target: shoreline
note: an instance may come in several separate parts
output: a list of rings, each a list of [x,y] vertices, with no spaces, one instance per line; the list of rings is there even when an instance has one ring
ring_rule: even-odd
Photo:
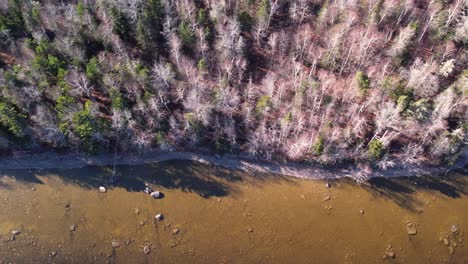
[[[188,160],[221,167],[228,169],[239,170],[252,173],[270,173],[299,178],[315,180],[324,179],[333,179],[346,177],[355,178],[363,171],[355,166],[350,166],[343,168],[328,166],[309,165],[297,163],[281,163],[255,160],[244,157],[235,156],[230,154],[221,156],[184,151],[159,151],[138,155],[131,156],[119,155],[115,157],[111,154],[105,154],[93,156],[82,154],[71,153],[65,154],[50,151],[41,153],[29,154],[17,154],[7,158],[0,158],[0,170],[34,169],[75,168],[80,168],[88,166],[110,166],[114,164],[114,159],[116,165],[137,165],[174,160]],[[465,148],[457,163],[451,166],[406,165],[393,167],[386,170],[376,169],[372,170],[364,179],[369,179],[377,177],[396,177],[421,176],[431,174],[444,174],[454,170],[462,169],[468,165],[468,149]]]

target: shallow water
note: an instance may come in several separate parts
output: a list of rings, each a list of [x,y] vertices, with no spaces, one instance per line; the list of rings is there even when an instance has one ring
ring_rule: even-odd
[[[175,161],[149,165],[118,167],[119,180],[113,187],[108,183],[111,170],[107,167],[88,167],[80,169],[52,170],[11,170],[0,173],[0,263],[249,263],[468,263],[468,249],[464,241],[468,225],[468,177],[459,174],[443,177],[388,179],[375,179],[367,185],[359,185],[347,180],[332,181],[331,188],[325,188],[325,181],[309,181],[273,175],[242,173],[186,161]],[[155,200],[143,192],[145,182],[164,193],[164,198]],[[408,223],[412,224],[417,233],[409,236],[407,227]],[[158,212],[164,215],[164,221],[155,221],[154,217]],[[97,188],[102,185],[109,187],[107,193],[100,193]],[[152,249],[149,254],[143,254],[144,245]],[[20,230],[20,234],[13,236],[12,230]],[[117,242],[119,247],[113,248],[112,242]],[[457,232],[451,232],[454,225]]]

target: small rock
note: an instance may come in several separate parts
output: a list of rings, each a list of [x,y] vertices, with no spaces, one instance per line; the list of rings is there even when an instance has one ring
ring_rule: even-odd
[[[14,230],[10,232],[12,233],[11,234],[14,236],[18,235],[22,232],[19,230]]]
[[[253,228],[248,228],[248,232],[252,233],[253,232]]]
[[[76,230],[76,226],[75,225],[71,225],[70,227],[70,231],[75,231]]]
[[[176,228],[174,229],[173,230],[173,234],[177,234],[181,231],[180,230]]]
[[[57,254],[57,252],[56,251],[52,251],[50,254],[51,257],[55,257]]]
[[[147,246],[144,246],[143,250],[144,254],[148,255],[149,253],[150,255],[151,250],[150,246],[146,245]]]
[[[451,228],[451,232],[454,233],[458,233],[459,230],[458,226],[454,225],[452,225]]]
[[[34,191],[37,189],[34,187],[32,187],[31,190]]]
[[[451,255],[455,254],[454,253],[454,248],[452,247],[448,247],[449,253]]]
[[[331,184],[330,183],[326,183],[325,187],[327,188],[331,188]]]
[[[102,193],[106,193],[107,191],[107,190],[104,186],[100,186],[99,189],[100,192]]]
[[[385,252],[384,259],[385,259],[389,257],[390,258],[395,258],[396,254],[395,254],[391,245],[390,245],[388,246],[387,247]]]
[[[96,243],[91,243],[91,247],[95,247],[96,245]]]
[[[163,220],[163,215],[161,214],[156,214],[155,217],[156,220],[159,221]]]
[[[305,200],[305,196],[306,195],[302,194],[300,196],[301,199]]]
[[[120,247],[120,243],[116,241],[113,241],[112,243],[112,247],[115,248],[116,248]]]
[[[395,258],[396,255],[395,254],[393,251],[388,251],[386,252],[386,256],[387,256],[391,258]]]
[[[331,198],[331,196],[327,196],[323,199],[324,203],[325,201],[329,201]]]
[[[144,226],[145,224],[145,222],[144,221],[140,221],[139,224],[140,226]]]
[[[139,213],[140,215],[140,210],[137,208],[134,209],[134,214],[138,215]]]
[[[159,198],[161,197],[161,193],[158,191],[154,191],[150,193],[150,196],[155,199]]]
[[[450,244],[450,240],[447,238],[443,238],[443,243],[445,246],[449,246]]]
[[[365,213],[365,211],[361,209],[360,212],[361,215],[364,215]]]

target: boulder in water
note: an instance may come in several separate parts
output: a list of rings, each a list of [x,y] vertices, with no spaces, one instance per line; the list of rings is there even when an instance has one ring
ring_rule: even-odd
[[[148,184],[145,184],[145,187],[144,192],[147,194],[149,194],[153,192],[153,191],[149,186]]]
[[[162,195],[161,192],[157,191],[154,191],[150,193],[150,196],[155,199],[161,198]]]
[[[155,217],[156,220],[159,221],[163,220],[163,215],[161,214],[156,214]]]

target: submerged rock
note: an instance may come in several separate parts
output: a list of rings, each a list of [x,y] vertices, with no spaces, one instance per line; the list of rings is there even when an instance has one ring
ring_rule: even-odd
[[[449,253],[451,255],[455,254],[454,253],[454,248],[452,247],[448,247]]]
[[[149,253],[150,255],[151,250],[150,246],[146,245],[147,246],[144,246],[143,250],[144,254],[148,255]]]
[[[444,245],[447,246],[451,245],[450,244],[450,240],[447,238],[443,238],[443,240],[442,240]]]
[[[452,225],[451,228],[451,232],[454,233],[458,233],[459,229],[457,225]]]
[[[389,258],[395,258],[396,256],[395,252],[394,252],[392,247],[390,244],[386,249],[384,257],[384,259]]]
[[[411,224],[412,225],[407,225],[407,227],[406,227],[408,235],[415,235],[417,234],[417,230],[415,226]]]
[[[99,189],[100,192],[103,193],[107,192],[107,190],[104,186],[100,186]]]

